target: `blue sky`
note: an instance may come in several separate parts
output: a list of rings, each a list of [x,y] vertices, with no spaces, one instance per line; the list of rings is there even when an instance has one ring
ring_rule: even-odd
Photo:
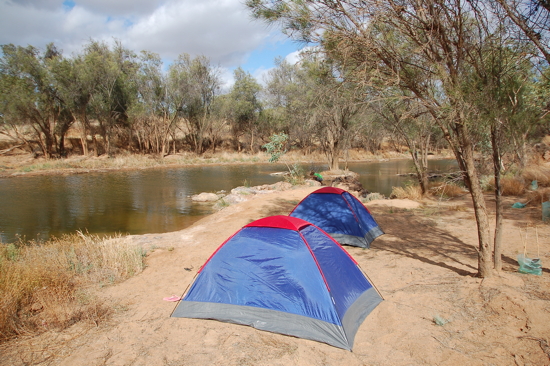
[[[0,0],[0,44],[31,45],[41,48],[52,41],[67,56],[80,52],[83,45],[91,39],[109,42],[120,40],[124,46],[136,52],[145,50],[157,53],[168,63],[184,52],[194,56],[203,55],[209,57],[212,64],[221,66],[223,77],[229,86],[232,82],[232,71],[239,66],[253,75],[261,82],[264,74],[273,66],[274,57],[288,57],[304,46],[282,36],[277,27],[268,27],[265,23],[253,19],[241,0]]]

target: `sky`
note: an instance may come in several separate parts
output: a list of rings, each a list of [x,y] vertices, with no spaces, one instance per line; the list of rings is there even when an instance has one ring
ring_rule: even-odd
[[[84,46],[90,39],[112,43],[117,39],[127,48],[137,53],[144,49],[160,55],[166,66],[181,53],[187,53],[193,56],[202,55],[207,56],[213,65],[220,66],[227,88],[233,83],[232,71],[239,66],[262,82],[266,72],[273,67],[275,57],[295,59],[297,52],[303,45],[290,40],[280,32],[276,26],[269,26],[259,20],[254,20],[242,0],[0,0],[0,44],[30,45],[43,49],[50,41],[68,57],[81,52]]]

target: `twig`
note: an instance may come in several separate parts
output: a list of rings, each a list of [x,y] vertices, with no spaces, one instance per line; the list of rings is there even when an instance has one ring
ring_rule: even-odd
[[[522,229],[520,228],[518,228],[521,240],[522,240],[522,242],[524,249],[524,259],[526,256],[526,240],[524,240],[522,233]]]
[[[21,145],[14,146],[10,148],[2,150],[0,150],[0,155],[5,154],[24,145],[25,144],[21,144]]]
[[[535,228],[536,237],[537,249],[537,258],[540,258],[540,251],[538,235],[538,225],[536,225]]]

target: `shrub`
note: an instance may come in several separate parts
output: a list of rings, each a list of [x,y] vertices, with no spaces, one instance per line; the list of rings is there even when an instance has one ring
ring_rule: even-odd
[[[463,188],[453,183],[442,182],[432,184],[430,188],[429,187],[429,192],[434,195],[445,198],[452,198],[464,195],[466,192]]]
[[[36,242],[9,244],[0,247],[0,340],[5,340],[22,333],[30,334],[53,328],[63,328],[81,320],[90,320],[96,323],[109,314],[111,308],[106,306],[90,292],[90,284],[108,284],[123,280],[141,271],[144,267],[144,255],[140,247],[134,246],[121,237],[103,238],[80,233],[52,239],[43,243]]]
[[[284,181],[285,181],[292,184],[293,185],[299,185],[304,184],[305,180],[304,174],[305,174],[304,170],[300,165],[296,164],[295,164],[289,169],[290,173],[290,174],[284,176]]]
[[[384,195],[380,193],[376,192],[372,192],[374,193],[370,193],[365,197],[360,200],[365,203],[365,202],[369,202],[375,200],[381,200],[385,199]]]
[[[501,178],[501,192],[503,196],[517,196],[522,195],[525,191],[525,185],[524,181],[520,178],[516,177],[510,177],[506,176]],[[487,192],[491,192],[495,190],[495,181],[493,176],[484,180],[482,184],[483,189]]]
[[[409,199],[418,201],[422,199],[422,192],[420,186],[416,185],[409,185],[404,188],[400,187],[392,187],[392,191],[390,197],[390,198],[405,199]]]
[[[513,177],[502,177],[501,180],[501,194],[504,196],[517,196],[522,195],[525,191],[525,186],[523,182],[517,178]]]
[[[530,165],[524,169],[521,173],[522,178],[529,183],[535,180],[537,181],[539,186],[543,186],[550,187],[550,167],[543,165]]]

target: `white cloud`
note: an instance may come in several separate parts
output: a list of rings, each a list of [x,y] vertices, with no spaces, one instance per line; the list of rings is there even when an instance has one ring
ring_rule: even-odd
[[[150,15],[131,26],[127,34],[129,44],[132,49],[145,49],[152,50],[172,59],[183,52],[195,55],[203,54],[224,66],[239,64],[245,56],[255,48],[268,36],[268,32],[261,24],[252,22],[250,16],[247,11],[239,1],[227,1],[185,1],[173,2],[163,5]]]
[[[297,51],[295,51],[289,54],[285,57],[285,62],[286,60],[289,64],[293,65],[299,62],[301,58],[302,49]]]
[[[81,51],[84,44],[91,39],[111,41],[118,38],[125,47],[137,52],[147,50],[160,54],[164,60],[171,61],[184,52],[193,55],[206,55],[215,64],[226,67],[234,67],[243,63],[253,50],[268,39],[270,32],[264,24],[253,20],[241,0],[77,0],[65,2],[60,0],[0,0],[0,44],[31,45],[44,48],[47,43],[52,42],[67,55]]]

